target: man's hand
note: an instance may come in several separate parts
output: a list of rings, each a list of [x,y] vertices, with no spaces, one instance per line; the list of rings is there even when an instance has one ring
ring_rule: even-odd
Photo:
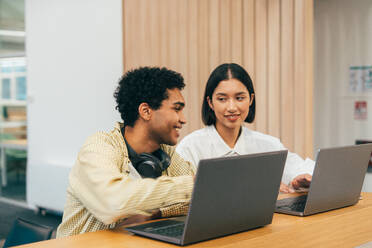
[[[281,181],[280,188],[280,193],[294,193],[294,190],[287,185],[282,182]]]
[[[162,218],[162,215],[160,210],[154,212],[153,213],[150,217],[150,219],[158,219]]]
[[[310,185],[312,178],[313,177],[309,174],[302,174],[295,177],[290,184],[294,189],[304,188],[308,188]]]
[[[131,225],[129,224],[139,223],[147,221],[151,219],[151,216],[139,215],[140,214],[131,216],[128,218],[124,220],[120,223],[120,226]]]
[[[161,218],[161,212],[159,211],[155,211],[151,216],[139,215],[134,215],[124,220],[120,223],[120,226],[123,226],[131,224],[145,222],[153,219],[157,219]]]

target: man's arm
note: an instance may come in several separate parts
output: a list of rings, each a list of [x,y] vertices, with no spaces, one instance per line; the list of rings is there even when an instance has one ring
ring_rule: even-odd
[[[70,183],[72,190],[85,207],[98,219],[106,224],[110,224],[122,218],[137,214],[146,215],[151,215],[152,211],[163,207],[182,202],[189,202],[193,186],[193,179],[191,175],[182,175],[174,177],[166,176],[162,176],[156,179],[132,179],[124,172],[120,171],[122,164],[129,161],[123,161],[122,152],[117,147],[118,143],[109,136],[101,133],[90,138],[79,153],[78,159],[70,175]]]
[[[186,161],[176,152],[175,148],[170,146],[164,145],[162,145],[163,150],[168,153],[171,159],[171,164],[167,170],[167,175],[172,176],[177,176],[188,175],[195,176],[196,172],[196,168],[194,164],[192,162]]]
[[[196,169],[194,165],[190,162],[186,161],[175,151],[174,147],[166,146],[162,148],[170,155],[172,163],[171,164],[167,171],[167,175],[173,176],[190,175],[194,178],[196,173]],[[181,202],[176,204],[172,204],[165,207],[160,208],[160,213],[155,217],[167,217],[185,215],[187,214],[189,207],[189,201],[187,202]],[[190,199],[191,197],[191,191],[190,193]]]

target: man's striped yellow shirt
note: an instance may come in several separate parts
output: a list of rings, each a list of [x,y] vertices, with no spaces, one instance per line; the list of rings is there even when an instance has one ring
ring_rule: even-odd
[[[139,214],[149,216],[152,212],[160,209],[163,217],[186,214],[193,187],[193,176],[195,172],[195,167],[181,158],[175,151],[174,147],[161,144],[161,148],[171,157],[171,163],[167,170],[163,172],[162,176],[156,179],[133,179],[129,174],[128,164],[130,163],[126,146],[120,130],[121,124],[117,123],[114,129],[110,132],[99,132],[88,138],[79,153],[77,160],[70,173],[63,219],[57,231],[57,237],[75,235],[81,233],[113,228],[126,218],[130,216]]]

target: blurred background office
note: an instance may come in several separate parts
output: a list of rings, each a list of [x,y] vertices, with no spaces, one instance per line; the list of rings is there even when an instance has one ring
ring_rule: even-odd
[[[209,73],[220,63],[233,62],[243,65],[252,77],[255,85],[257,101],[257,119],[249,127],[280,138],[288,148],[304,157],[314,158],[317,148],[354,144],[356,140],[372,140],[371,102],[372,90],[372,51],[369,45],[372,35],[372,2],[368,0],[119,0],[104,1],[98,0],[64,1],[50,0],[0,0],[0,96],[1,200],[32,209],[44,209],[58,214],[62,214],[69,172],[85,139],[98,130],[110,130],[114,122],[121,120],[114,108],[113,92],[120,77],[127,70],[140,66],[166,66],[183,74],[187,85],[185,91],[187,124],[182,131],[182,136],[202,126],[200,111],[203,90]],[[363,191],[372,191],[372,178],[368,172]]]
[[[26,108],[27,104],[26,99],[27,84],[26,79],[25,34],[24,15],[24,2],[17,0],[15,1],[0,1],[0,97],[0,142],[1,184],[0,195],[6,198],[24,202],[26,193],[25,181],[27,156]]]

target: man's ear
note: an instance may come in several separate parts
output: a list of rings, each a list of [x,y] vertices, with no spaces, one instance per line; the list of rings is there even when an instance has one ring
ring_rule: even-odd
[[[141,118],[146,121],[149,121],[151,119],[152,115],[152,110],[150,106],[149,107],[148,103],[141,103],[138,108],[139,116]]]

